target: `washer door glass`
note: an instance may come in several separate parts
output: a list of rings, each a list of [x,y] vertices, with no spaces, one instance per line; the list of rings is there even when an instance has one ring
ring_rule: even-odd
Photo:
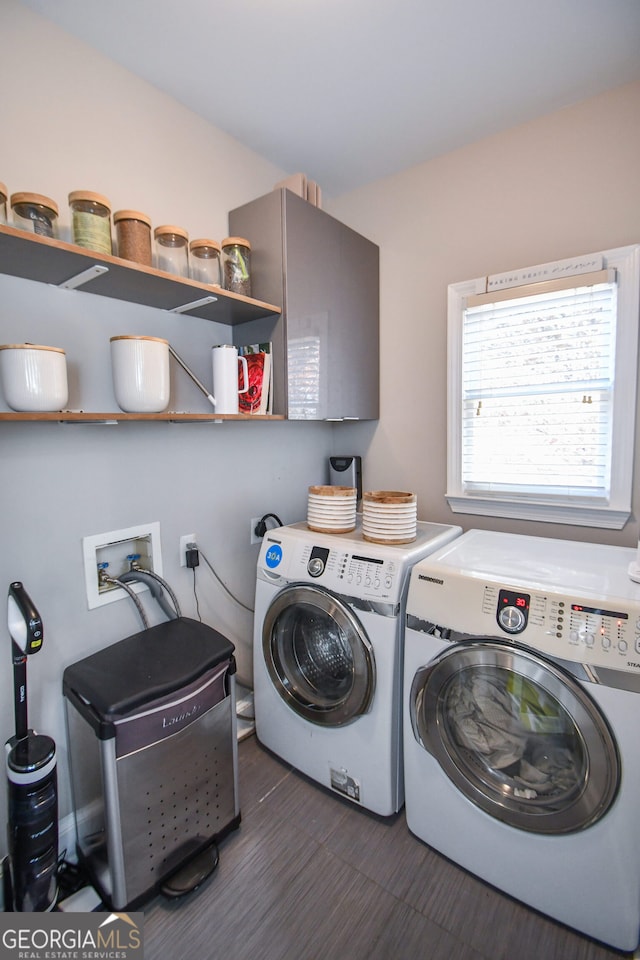
[[[481,809],[512,826],[538,833],[558,834],[582,830],[603,816],[615,797],[620,779],[619,755],[613,736],[598,707],[572,676],[531,651],[486,640],[459,644],[444,652],[415,675],[410,702],[414,736],[435,757],[454,784]]]
[[[320,725],[339,726],[348,723],[369,709],[375,686],[375,664],[372,647],[363,627],[349,608],[333,595],[319,588],[303,585],[290,585],[278,594],[269,608],[263,626],[263,652],[267,669],[277,692],[292,709],[304,718]]]

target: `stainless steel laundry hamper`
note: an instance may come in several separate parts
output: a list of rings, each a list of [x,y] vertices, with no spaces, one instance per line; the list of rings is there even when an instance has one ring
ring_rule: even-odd
[[[237,750],[234,645],[212,627],[181,616],[124,639],[66,668],[63,678],[72,787],[77,831],[77,852],[100,896],[112,910],[141,904],[241,822],[237,785]]]

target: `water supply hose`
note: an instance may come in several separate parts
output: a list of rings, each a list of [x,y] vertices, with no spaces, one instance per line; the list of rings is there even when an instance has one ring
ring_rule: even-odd
[[[175,593],[166,581],[153,571],[134,568],[120,576],[117,582],[124,584],[133,581],[137,581],[147,584],[152,595],[157,601],[166,615],[171,620],[181,617],[181,610]],[[175,609],[172,609],[164,596],[162,588],[168,593]]]
[[[107,576],[103,571],[101,578],[101,582],[110,584],[117,587],[122,587],[133,601],[137,608],[145,629],[149,629],[149,623],[142,604],[135,592],[129,585],[120,579]]]

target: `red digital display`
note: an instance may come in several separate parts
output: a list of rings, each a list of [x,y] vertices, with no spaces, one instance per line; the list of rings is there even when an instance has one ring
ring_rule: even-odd
[[[501,600],[504,605],[509,605],[517,607],[524,610],[528,609],[529,603],[529,597],[525,595],[521,596],[514,593],[506,593],[505,591],[501,591]]]
[[[529,608],[530,602],[530,594],[521,593],[511,590],[501,589],[499,596],[499,603],[504,606],[512,606],[526,612]]]

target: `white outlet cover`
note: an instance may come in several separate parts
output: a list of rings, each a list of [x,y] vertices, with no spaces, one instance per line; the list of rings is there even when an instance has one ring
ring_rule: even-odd
[[[179,552],[180,560],[180,567],[187,567],[186,558],[186,548],[189,543],[196,542],[196,538],[195,534],[189,534],[180,536]]]
[[[133,541],[146,540],[149,546],[148,552],[151,563],[151,569],[162,577],[162,564],[159,521],[85,537],[82,541],[86,591],[89,610],[118,600],[128,598],[127,592],[120,588],[99,593],[97,572],[98,552],[110,549],[112,553],[124,561],[127,554],[132,552]],[[130,585],[137,594],[147,589],[146,585],[134,582]],[[115,569],[108,572],[115,577],[124,571]]]

